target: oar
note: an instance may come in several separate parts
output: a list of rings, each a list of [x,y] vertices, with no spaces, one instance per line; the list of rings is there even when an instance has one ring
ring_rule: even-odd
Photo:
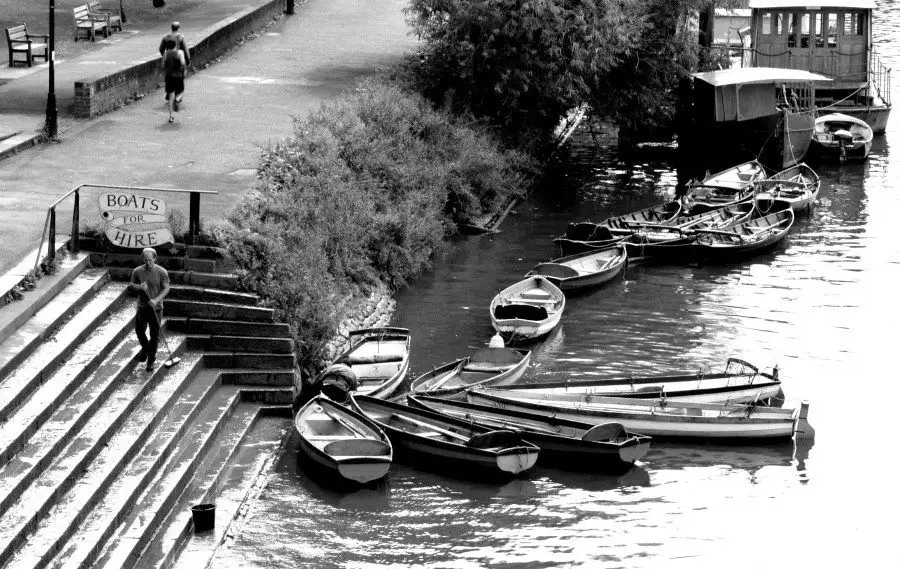
[[[439,389],[441,386],[452,378],[457,376],[461,371],[462,367],[468,362],[468,358],[464,358],[453,370],[447,372],[444,377],[441,378],[433,384],[427,387],[422,391],[430,391]]]
[[[704,233],[718,235],[728,237],[736,237],[743,241],[744,241],[743,236],[733,232],[728,232],[719,230],[707,229],[695,229],[694,232],[697,233]]]
[[[422,422],[400,414],[395,413],[390,417],[396,419],[401,422],[437,433],[461,441],[468,442],[471,438],[460,434],[437,426],[429,423]]]
[[[364,438],[371,438],[371,435],[367,434],[348,422],[343,418],[339,416],[334,414],[329,410],[323,406],[320,405],[320,407],[324,413],[336,422],[352,432]]]

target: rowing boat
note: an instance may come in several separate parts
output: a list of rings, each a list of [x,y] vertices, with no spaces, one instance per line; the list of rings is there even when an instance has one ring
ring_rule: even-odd
[[[507,477],[519,474],[531,468],[537,461],[539,450],[535,445],[522,439],[519,433],[506,430],[493,430],[427,410],[417,409],[398,403],[378,399],[362,395],[351,395],[352,405],[380,426],[390,439],[399,457],[424,468],[433,469],[438,468],[451,475],[492,478]]]
[[[610,217],[603,221],[598,223],[586,221],[570,223],[567,227],[565,234],[554,239],[554,243],[558,245],[563,256],[567,256],[589,251],[598,251],[612,247],[631,234],[634,226],[651,223],[656,224],[664,224],[676,218],[682,211],[682,205],[680,201],[676,201],[657,205],[637,211],[618,216]]]
[[[335,359],[334,363],[342,363],[348,365],[356,376],[359,382],[358,392],[376,397],[389,397],[403,381],[409,369],[410,339],[409,329],[388,327],[353,330],[349,334],[351,347]]]
[[[508,287],[496,295],[489,306],[493,327],[507,342],[528,341],[537,339],[547,334],[558,325],[565,306],[565,297],[562,291],[542,276],[531,276]]]
[[[665,398],[643,399],[616,397],[602,397],[586,393],[534,393],[523,390],[502,390],[481,388],[469,390],[466,397],[469,402],[511,410],[533,412],[573,420],[598,423],[616,421],[629,430],[657,437],[719,439],[743,439],[760,441],[792,437],[797,427],[801,409],[766,407],[754,403],[740,404],[727,404],[672,402]]]
[[[626,266],[628,256],[624,246],[620,245],[609,249],[596,251],[590,251],[555,259],[548,262],[538,264],[526,276],[540,275],[564,291],[582,289],[602,285],[612,280],[623,272]]]
[[[801,163],[777,173],[764,180],[753,182],[757,189],[757,199],[780,200],[790,203],[791,207],[795,212],[811,207],[817,196],[821,185],[820,178],[814,170],[804,163]]]
[[[326,473],[340,477],[343,481],[355,484],[365,484],[383,478],[391,465],[393,453],[389,439],[376,424],[366,417],[323,396],[316,396],[298,411],[294,421],[295,427],[300,437],[300,448],[315,468]]]
[[[562,381],[544,381],[540,383],[518,384],[512,389],[542,394],[569,393],[588,394],[605,397],[624,397],[645,399],[664,398],[668,401],[706,403],[743,403],[753,401],[767,402],[779,395],[782,385],[775,368],[771,373],[763,372],[748,362],[735,358],[729,358],[722,372],[705,372],[701,369],[695,373],[687,373],[644,377],[575,379]]]
[[[486,428],[520,430],[526,438],[537,445],[541,450],[539,458],[542,463],[549,466],[615,472],[627,471],[638,460],[645,456],[650,447],[651,437],[630,432],[617,423],[597,424],[558,418],[529,412],[506,410],[459,401],[426,396],[409,395],[408,400],[410,406],[430,410],[471,422]]]
[[[841,113],[834,113],[818,117],[815,121],[815,129],[812,139],[812,149],[822,156],[836,157],[842,162],[848,159],[864,160],[870,152],[874,135],[872,128],[863,120]]]
[[[768,251],[776,247],[787,235],[795,219],[793,210],[787,202],[773,201],[771,207],[771,213],[755,217],[729,228],[717,230],[697,230],[698,237],[693,246],[695,255],[708,260],[731,260],[735,258]]]
[[[684,208],[689,214],[696,214],[720,207],[739,203],[753,199],[754,189],[753,183],[766,178],[766,171],[762,164],[756,160],[752,160],[705,177],[701,182],[689,185],[686,193],[682,200]]]
[[[491,347],[479,350],[467,357],[444,365],[422,375],[411,382],[410,390],[415,393],[425,393],[440,397],[448,397],[462,392],[466,389],[478,385],[507,385],[515,382],[522,376],[530,360],[531,351],[520,349]]]

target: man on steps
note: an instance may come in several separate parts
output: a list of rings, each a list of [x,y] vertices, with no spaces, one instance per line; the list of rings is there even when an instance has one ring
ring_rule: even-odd
[[[143,264],[139,266],[133,271],[129,287],[138,292],[138,303],[135,324],[135,331],[141,346],[137,361],[147,361],[146,367],[147,371],[153,371],[158,343],[159,333],[163,310],[163,299],[168,294],[170,287],[169,277],[167,271],[155,263],[157,255],[155,250],[151,248],[145,248],[142,252]],[[150,335],[149,341],[145,333],[149,325]]]

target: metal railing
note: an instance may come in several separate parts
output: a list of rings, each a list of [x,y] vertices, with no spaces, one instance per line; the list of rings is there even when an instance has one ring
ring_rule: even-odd
[[[70,252],[77,253],[80,249],[80,191],[85,188],[178,193],[189,193],[189,207],[187,245],[193,245],[200,230],[199,216],[200,212],[200,194],[218,194],[218,190],[193,190],[170,188],[144,187],[96,184],[82,184],[70,190],[50,205],[48,209],[34,268],[37,269],[41,261],[41,251],[43,250],[45,234],[47,238],[47,257],[50,262],[54,262],[56,255],[56,208],[69,197],[74,195],[72,219],[72,231],[67,244],[67,248]]]

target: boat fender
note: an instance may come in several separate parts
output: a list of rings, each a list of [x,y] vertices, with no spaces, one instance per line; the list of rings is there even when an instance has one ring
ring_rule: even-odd
[[[505,344],[502,337],[499,333],[495,333],[491,339],[488,345],[489,348],[504,348]]]

